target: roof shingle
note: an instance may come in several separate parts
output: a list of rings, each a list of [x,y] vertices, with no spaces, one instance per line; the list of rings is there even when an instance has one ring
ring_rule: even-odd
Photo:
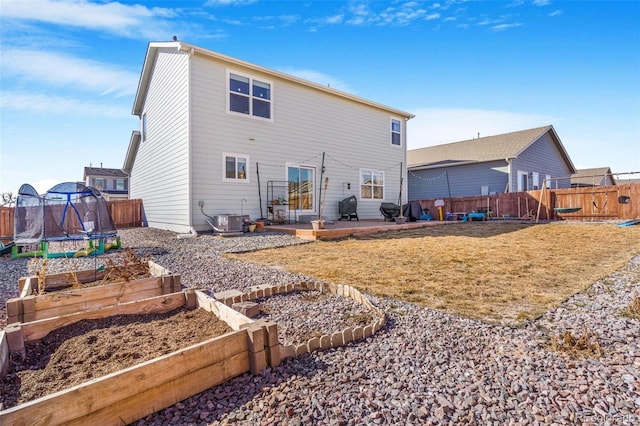
[[[407,161],[408,167],[417,166],[432,166],[459,163],[484,162],[514,158],[536,140],[553,127],[550,125],[541,127],[520,131],[445,144],[411,150],[407,150]]]

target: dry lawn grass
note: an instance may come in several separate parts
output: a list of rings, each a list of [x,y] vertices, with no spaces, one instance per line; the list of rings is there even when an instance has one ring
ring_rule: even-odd
[[[599,343],[597,334],[589,331],[583,325],[581,333],[574,336],[570,331],[566,331],[558,335],[552,336],[550,345],[551,349],[559,352],[563,352],[575,358],[600,358],[603,354],[603,350]]]
[[[537,316],[622,266],[640,251],[640,227],[618,227],[613,224],[559,223],[539,225],[507,222],[473,222],[406,230],[396,230],[364,237],[314,243],[228,256],[240,260],[282,267],[289,272],[298,273],[337,283],[344,283],[379,296],[391,297],[468,317],[505,324],[517,324]]]

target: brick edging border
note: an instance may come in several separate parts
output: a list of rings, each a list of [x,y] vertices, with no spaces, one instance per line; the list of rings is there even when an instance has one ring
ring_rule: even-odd
[[[349,285],[329,283],[304,281],[299,283],[283,285],[263,285],[254,287],[248,292],[231,295],[219,298],[218,301],[230,307],[234,304],[297,291],[317,291],[334,294],[343,297],[348,297],[361,304],[374,313],[374,320],[366,326],[360,326],[348,327],[341,331],[337,331],[330,334],[326,334],[310,339],[305,343],[294,345],[283,345],[279,343],[281,359],[294,358],[321,349],[335,348],[347,345],[348,343],[364,339],[372,336],[386,324],[386,315],[381,309],[377,307],[357,289]],[[277,332],[277,327],[270,327],[271,331]]]

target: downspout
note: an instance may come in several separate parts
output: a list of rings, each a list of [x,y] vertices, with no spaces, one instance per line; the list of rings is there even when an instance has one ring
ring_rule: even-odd
[[[192,203],[193,193],[192,189],[193,181],[192,143],[191,106],[191,101],[192,97],[191,90],[191,59],[194,53],[193,47],[185,51],[184,46],[180,45],[178,49],[182,52],[187,53],[187,87],[188,105],[187,116],[188,124],[187,128],[188,150],[187,154],[188,158],[188,189],[189,193],[188,200],[189,233],[177,235],[179,239],[191,238],[195,238],[198,236],[197,232],[193,226],[193,214]]]
[[[182,234],[178,234],[177,237],[178,239],[195,238],[198,236],[197,232],[192,225],[189,228],[189,233]]]

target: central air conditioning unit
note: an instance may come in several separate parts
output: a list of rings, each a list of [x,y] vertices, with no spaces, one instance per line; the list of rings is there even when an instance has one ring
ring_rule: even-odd
[[[225,214],[221,214],[212,216],[212,220],[207,219],[210,225],[216,232],[224,234],[227,233],[243,233],[243,216],[239,215]]]

